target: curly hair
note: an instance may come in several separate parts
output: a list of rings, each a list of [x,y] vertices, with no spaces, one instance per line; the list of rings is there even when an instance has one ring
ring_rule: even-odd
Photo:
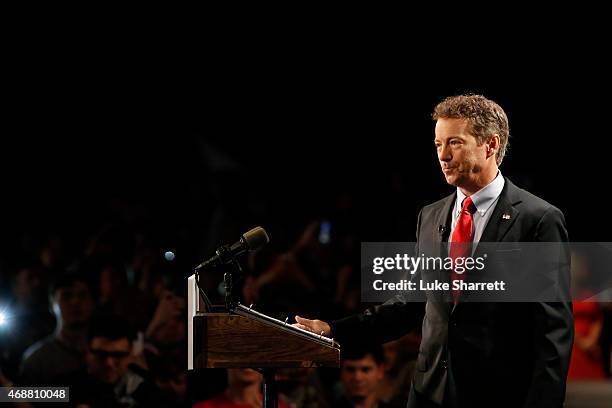
[[[493,134],[497,134],[500,139],[499,149],[496,153],[496,159],[497,165],[501,164],[508,148],[509,144],[509,128],[507,115],[501,107],[496,103],[481,95],[460,95],[448,97],[436,106],[432,115],[434,121],[440,118],[447,119],[466,119],[468,123],[468,130],[476,139],[478,144],[481,145],[487,141]]]

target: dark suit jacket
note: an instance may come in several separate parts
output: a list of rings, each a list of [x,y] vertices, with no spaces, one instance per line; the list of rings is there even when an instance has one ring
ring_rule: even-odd
[[[415,390],[435,403],[441,404],[445,397],[450,368],[456,391],[452,397],[459,407],[562,407],[565,394],[565,385],[573,339],[573,321],[571,302],[491,303],[460,303],[454,304],[429,300],[421,303],[396,301],[372,308],[361,314],[331,323],[333,338],[350,342],[357,338],[386,342],[403,335],[422,324],[422,339],[413,383]],[[504,188],[479,242],[568,242],[564,217],[561,211],[543,200],[517,187],[506,178]],[[423,208],[419,216],[417,230],[417,247],[448,240],[452,208],[456,197],[456,193]],[[569,269],[565,278],[568,284],[560,290],[569,290]],[[446,236],[440,233],[440,226],[445,226]]]

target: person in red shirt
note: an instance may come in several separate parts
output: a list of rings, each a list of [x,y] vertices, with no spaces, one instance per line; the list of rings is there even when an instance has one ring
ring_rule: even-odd
[[[606,378],[604,367],[604,359],[600,343],[604,319],[604,315],[599,303],[590,300],[594,295],[593,291],[589,286],[592,281],[592,266],[588,260],[592,257],[584,253],[582,247],[572,252],[572,272],[573,296],[581,301],[576,301],[573,308],[575,333],[568,375],[568,379],[572,381],[589,380],[602,380]]]
[[[599,342],[603,324],[603,314],[597,302],[574,302],[575,337],[568,375],[568,380],[604,380],[606,376],[604,369],[602,351]]]
[[[197,403],[192,408],[259,408],[263,407],[263,397],[261,392],[262,376],[256,371],[252,369],[228,369],[228,385],[224,392],[214,398]],[[285,404],[279,402],[279,408],[290,408]]]

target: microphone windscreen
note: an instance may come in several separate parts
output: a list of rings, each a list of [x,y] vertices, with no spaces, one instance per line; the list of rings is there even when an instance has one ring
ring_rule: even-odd
[[[269,237],[265,230],[261,227],[256,227],[243,234],[244,241],[245,241],[250,251],[251,250],[258,250],[269,242]]]

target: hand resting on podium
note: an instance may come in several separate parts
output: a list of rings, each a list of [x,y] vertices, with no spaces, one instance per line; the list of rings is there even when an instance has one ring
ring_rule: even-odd
[[[331,333],[331,328],[329,324],[323,321],[319,320],[313,320],[300,317],[296,315],[295,319],[297,323],[293,324],[292,326],[320,335],[330,337]]]

